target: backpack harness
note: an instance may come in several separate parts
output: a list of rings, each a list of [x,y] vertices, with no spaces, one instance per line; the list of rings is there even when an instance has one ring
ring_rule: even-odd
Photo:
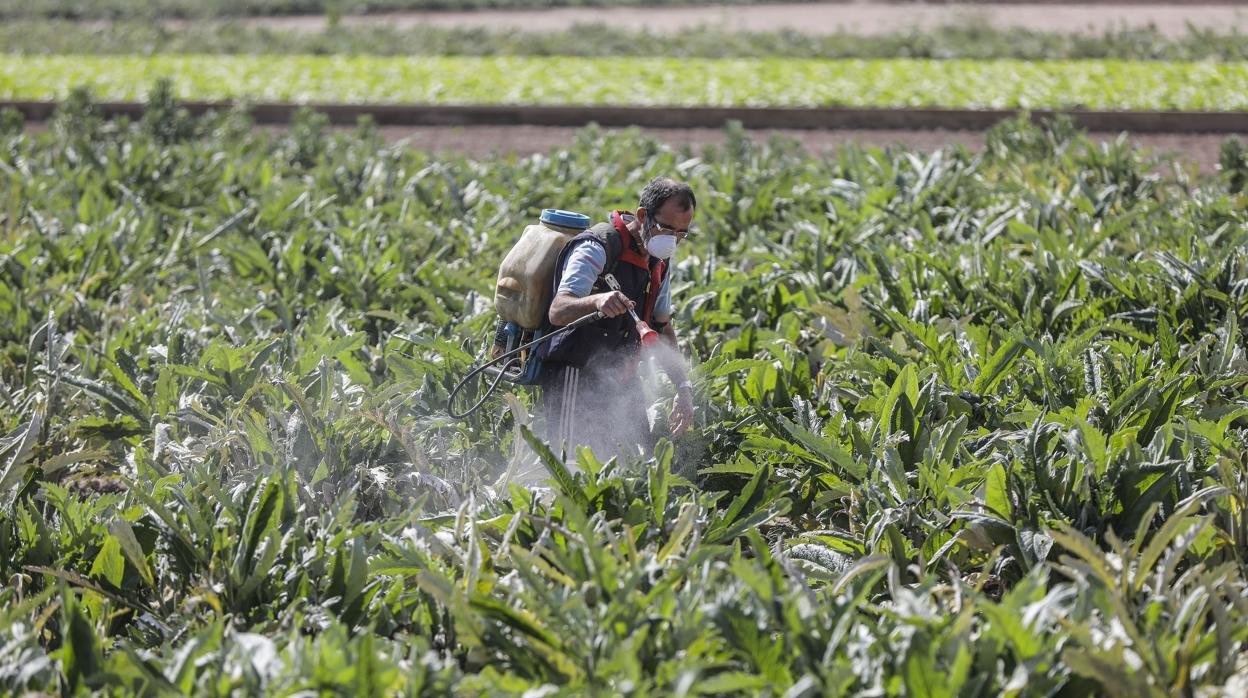
[[[585,231],[568,242],[560,253],[552,284],[552,299],[562,280],[568,259],[575,247],[591,240],[603,246],[607,257],[603,270],[595,281],[592,292],[597,293],[609,291],[603,279],[608,273],[617,277],[626,296],[638,305],[643,322],[650,323],[659,292],[667,271],[667,261],[648,256],[634,248],[631,234],[624,219],[626,212],[611,211],[609,224],[599,224]],[[627,314],[613,318],[605,318],[554,339],[543,347],[539,354],[541,361],[582,366],[595,354],[604,350],[613,351],[641,341],[636,328]],[[558,329],[547,320],[542,331],[547,333]]]

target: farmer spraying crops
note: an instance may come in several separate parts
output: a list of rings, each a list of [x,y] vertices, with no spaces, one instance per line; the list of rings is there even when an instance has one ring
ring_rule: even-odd
[[[660,176],[644,186],[636,212],[612,211],[607,220],[591,227],[589,216],[558,209],[545,209],[536,225],[528,225],[499,268],[494,302],[500,318],[489,360],[466,374],[450,393],[448,413],[462,419],[478,410],[502,381],[542,387],[548,443],[567,460],[580,446],[588,446],[601,458],[646,456],[654,447],[640,367],[642,359],[654,359],[678,389],[670,420],[673,435],[687,431],[693,420],[692,390],[672,327],[669,264],[679,242],[687,237],[696,211],[696,199],[688,185]],[[455,408],[456,398],[467,386],[488,375],[488,386],[466,410]]]
[[[556,264],[554,282],[555,293],[546,319],[551,327],[560,328],[597,311],[603,319],[561,334],[543,346],[540,380],[549,443],[568,458],[578,446],[588,446],[601,458],[651,452],[653,441],[638,369],[644,347],[649,348],[678,390],[670,418],[673,435],[687,431],[693,420],[692,387],[676,346],[677,336],[672,321],[669,262],[679,242],[687,236],[696,211],[696,199],[689,185],[661,176],[650,181],[642,191],[636,212],[613,211],[606,222],[598,223],[565,244]]]

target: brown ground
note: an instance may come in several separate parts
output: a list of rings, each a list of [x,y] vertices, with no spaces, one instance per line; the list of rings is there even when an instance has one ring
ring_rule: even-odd
[[[575,7],[538,10],[506,10],[396,13],[346,17],[341,20],[344,25],[383,25],[399,28],[422,26],[447,27],[482,27],[497,30],[550,31],[570,28],[577,24],[605,23],[620,27],[669,33],[696,26],[711,26],[737,30],[790,30],[817,35],[842,30],[871,35],[977,21],[999,28],[1018,27],[1061,32],[1099,31],[1113,28],[1155,26],[1166,35],[1185,35],[1188,23],[1200,29],[1248,32],[1248,4],[1198,4],[1179,1],[1172,4],[1140,3],[1085,4],[1040,2],[1003,4],[838,2],[781,4],[750,6],[684,6],[591,8]],[[294,30],[320,30],[326,26],[323,16],[258,17],[242,21],[252,25]]]
[[[441,152],[448,151],[478,156],[496,152],[512,152],[522,155],[545,152],[573,141],[578,128],[523,126],[509,127],[479,126],[475,127],[383,127],[382,132],[391,141],[406,139],[413,147]],[[849,141],[871,146],[901,144],[926,150],[936,149],[949,144],[960,144],[973,149],[982,148],[984,137],[980,132],[960,131],[836,130],[830,131],[750,131],[750,135],[757,141],[765,141],[772,133],[796,139],[812,153],[824,154]],[[1195,164],[1203,171],[1212,172],[1217,164],[1219,149],[1226,135],[1138,135],[1131,140],[1158,153],[1174,153]],[[646,133],[674,147],[688,145],[696,151],[709,144],[722,143],[723,131],[716,129],[643,129]],[[1093,133],[1093,138],[1099,141],[1112,141],[1119,134]]]

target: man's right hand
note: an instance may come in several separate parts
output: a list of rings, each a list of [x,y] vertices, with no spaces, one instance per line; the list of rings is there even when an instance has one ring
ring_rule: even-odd
[[[595,296],[595,307],[605,317],[609,318],[619,316],[628,312],[635,305],[621,291],[610,291]]]

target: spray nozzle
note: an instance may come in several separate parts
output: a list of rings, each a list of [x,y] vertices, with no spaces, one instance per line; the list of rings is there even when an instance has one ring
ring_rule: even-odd
[[[655,345],[659,340],[659,333],[653,329],[645,322],[637,319],[636,324],[636,328],[640,336],[640,340],[643,347],[650,347]],[[636,319],[635,313],[633,313],[634,319]]]
[[[659,333],[650,327],[647,323],[642,320],[632,308],[629,308],[628,312],[633,319],[643,347],[653,347],[659,340]],[[616,292],[621,290],[620,285],[612,274],[608,273],[603,275],[603,277],[609,287]]]

